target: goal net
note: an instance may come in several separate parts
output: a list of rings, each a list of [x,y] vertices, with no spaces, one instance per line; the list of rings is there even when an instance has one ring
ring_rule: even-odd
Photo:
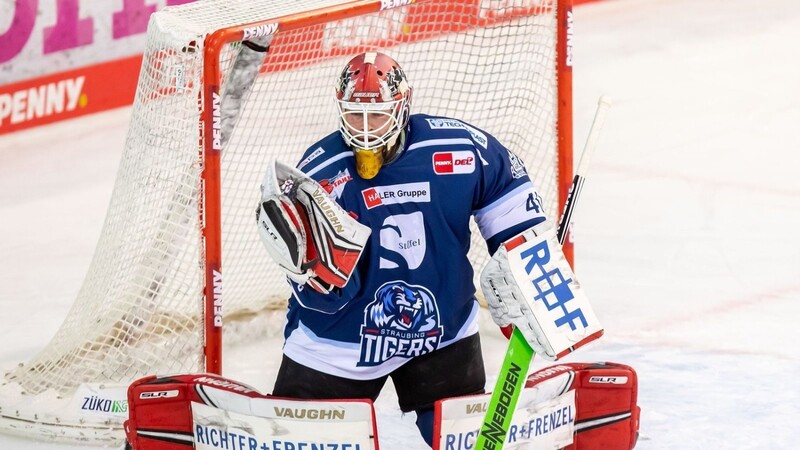
[[[342,66],[356,53],[373,49],[387,52],[403,66],[415,90],[412,111],[461,119],[491,133],[523,159],[551,217],[557,219],[570,181],[572,166],[570,27],[570,0],[308,0],[289,2],[266,0],[207,0],[162,10],[152,15],[127,139],[107,216],[93,259],[76,301],[51,342],[36,357],[5,374],[0,390],[0,430],[49,440],[111,443],[122,439],[121,425],[127,416],[126,387],[132,380],[152,373],[223,372],[221,341],[228,345],[249,335],[279,330],[289,288],[259,240],[255,219],[261,179],[268,161],[276,158],[295,165],[305,148],[336,129],[333,86]],[[488,255],[476,228],[470,257],[479,273]]]

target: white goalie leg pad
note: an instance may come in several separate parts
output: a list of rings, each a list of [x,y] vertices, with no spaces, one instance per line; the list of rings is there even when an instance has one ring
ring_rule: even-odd
[[[640,408],[637,403],[638,393],[638,381],[636,371],[627,365],[610,362],[594,363],[565,363],[543,368],[529,375],[509,422],[508,432],[502,448],[591,450],[604,449],[626,450],[635,448],[639,432]],[[440,399],[435,404],[434,417],[435,429],[433,450],[465,449],[475,445],[492,394]]]
[[[502,244],[481,273],[480,283],[494,321],[500,326],[512,324],[521,331],[535,352],[546,359],[554,361],[602,335],[603,330],[580,284],[564,256],[557,239],[555,228],[546,220]]]
[[[312,448],[312,444],[321,448],[334,448],[369,449],[378,447],[378,436],[373,405],[369,399],[358,400],[326,401],[286,399],[266,396],[261,398],[248,397],[208,387],[203,387],[207,400],[205,405],[197,402],[191,403],[195,449],[201,450],[217,450],[221,448]],[[245,445],[235,446],[219,445],[227,435],[228,441],[244,441]]]
[[[501,444],[503,448],[534,449],[561,449],[572,445],[575,428],[576,392],[568,389],[573,378],[566,376],[549,380],[532,387],[527,386],[521,392],[514,411],[509,416],[511,420],[506,440]],[[474,448],[492,395],[488,393],[476,395],[447,398],[437,401],[434,407],[434,441],[433,450],[465,449]],[[486,448],[494,448],[487,444]]]
[[[244,449],[309,449],[313,448],[366,449],[378,448],[377,433],[373,404],[370,399],[324,400],[312,401],[280,398],[263,394],[248,385],[216,375],[203,373],[164,376],[150,376],[134,381],[128,389],[128,419],[125,423],[126,438],[134,450],[184,450],[193,448],[197,450]]]

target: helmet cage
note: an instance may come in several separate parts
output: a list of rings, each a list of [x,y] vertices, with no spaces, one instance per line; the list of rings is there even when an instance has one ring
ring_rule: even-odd
[[[339,127],[342,135],[348,145],[356,149],[378,151],[392,145],[402,130],[408,118],[408,97],[404,96],[397,100],[378,102],[352,102],[337,100],[337,105],[339,116]]]

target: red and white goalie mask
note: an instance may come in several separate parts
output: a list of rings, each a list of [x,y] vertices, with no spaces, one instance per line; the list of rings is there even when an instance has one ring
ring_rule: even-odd
[[[348,62],[339,76],[336,95],[339,118],[339,128],[343,138],[354,152],[358,174],[365,179],[370,179],[375,177],[384,163],[389,162],[397,155],[399,140],[409,119],[412,89],[405,74],[397,62],[383,53],[367,52],[358,55]]]

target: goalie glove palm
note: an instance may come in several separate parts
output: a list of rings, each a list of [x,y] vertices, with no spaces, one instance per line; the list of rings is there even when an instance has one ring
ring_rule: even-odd
[[[305,265],[306,259],[307,238],[305,225],[298,209],[292,201],[285,195],[268,195],[262,198],[261,203],[257,211],[257,217],[259,234],[266,249],[275,262],[282,268],[289,278],[299,284],[305,284],[311,276]]]
[[[371,232],[368,227],[359,223],[338,205],[319,184],[298,170],[276,161],[268,167],[262,186],[262,197],[257,216],[260,236],[269,253],[292,280],[300,284],[307,284],[319,292],[327,293],[335,287],[341,288],[346,284],[353,272]]]

